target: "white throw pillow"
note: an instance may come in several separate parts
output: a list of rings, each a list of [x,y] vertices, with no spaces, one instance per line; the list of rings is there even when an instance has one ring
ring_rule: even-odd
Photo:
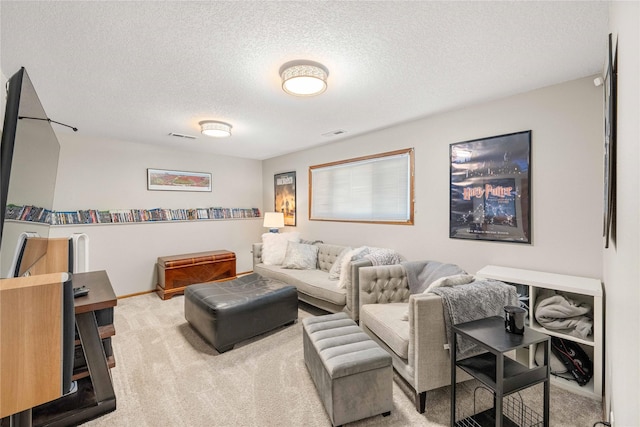
[[[263,245],[262,250],[262,262],[266,265],[281,265],[285,257],[287,246],[289,241],[298,242],[300,238],[299,232],[289,232],[287,233],[264,233],[262,236],[262,241]]]
[[[293,242],[289,240],[284,259],[282,263],[282,268],[289,269],[304,269],[308,270],[312,269],[316,269],[317,265],[318,252],[319,250],[318,246]]]
[[[351,282],[351,277],[350,262],[356,260],[361,259],[365,255],[369,253],[370,249],[365,246],[357,248],[348,251],[343,257],[341,263],[340,271],[340,275],[337,287],[341,289],[346,289],[349,282]]]
[[[432,289],[440,287],[449,287],[467,284],[475,280],[474,276],[466,274],[456,274],[458,275],[446,276],[438,279],[431,283],[423,293],[430,293]]]
[[[347,253],[348,253],[353,249],[349,247],[345,247],[336,258],[329,271],[329,279],[333,280],[337,280],[340,278],[340,274],[342,266],[342,261]]]

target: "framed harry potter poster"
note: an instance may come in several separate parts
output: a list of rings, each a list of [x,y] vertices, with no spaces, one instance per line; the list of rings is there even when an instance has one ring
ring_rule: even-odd
[[[530,168],[531,130],[450,144],[450,238],[497,241],[531,244]]]

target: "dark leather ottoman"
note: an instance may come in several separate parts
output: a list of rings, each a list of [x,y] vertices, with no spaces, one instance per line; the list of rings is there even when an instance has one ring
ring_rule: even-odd
[[[205,338],[220,353],[230,350],[236,344],[242,341],[269,331],[280,326],[295,322],[298,315],[298,295],[295,287],[273,279],[263,277],[254,273],[230,281],[206,283],[188,286],[185,290],[185,318],[197,332]]]

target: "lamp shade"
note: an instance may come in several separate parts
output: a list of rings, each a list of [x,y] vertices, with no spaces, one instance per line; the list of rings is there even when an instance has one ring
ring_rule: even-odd
[[[280,212],[265,212],[263,226],[270,229],[270,231],[275,232],[280,228],[284,227],[284,214]]]
[[[282,87],[284,91],[290,94],[298,96],[311,96],[323,93],[327,88],[327,82],[328,72],[322,65],[306,61],[305,63],[294,64],[286,64],[281,68]]]
[[[203,121],[199,122],[201,129],[202,134],[213,137],[227,137],[231,135],[231,130],[232,126],[230,124],[218,121],[210,121]]]

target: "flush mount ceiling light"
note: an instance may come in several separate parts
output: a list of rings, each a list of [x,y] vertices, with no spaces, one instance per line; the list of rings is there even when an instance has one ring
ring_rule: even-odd
[[[224,137],[229,137],[231,134],[231,130],[232,126],[226,123],[218,121],[213,121],[210,120],[198,122],[201,128],[201,133],[207,136],[221,138]]]
[[[293,61],[283,65],[280,70],[280,75],[282,79],[282,87],[284,91],[292,95],[299,96],[313,96],[323,93],[327,87],[328,70],[321,64],[309,61]]]

